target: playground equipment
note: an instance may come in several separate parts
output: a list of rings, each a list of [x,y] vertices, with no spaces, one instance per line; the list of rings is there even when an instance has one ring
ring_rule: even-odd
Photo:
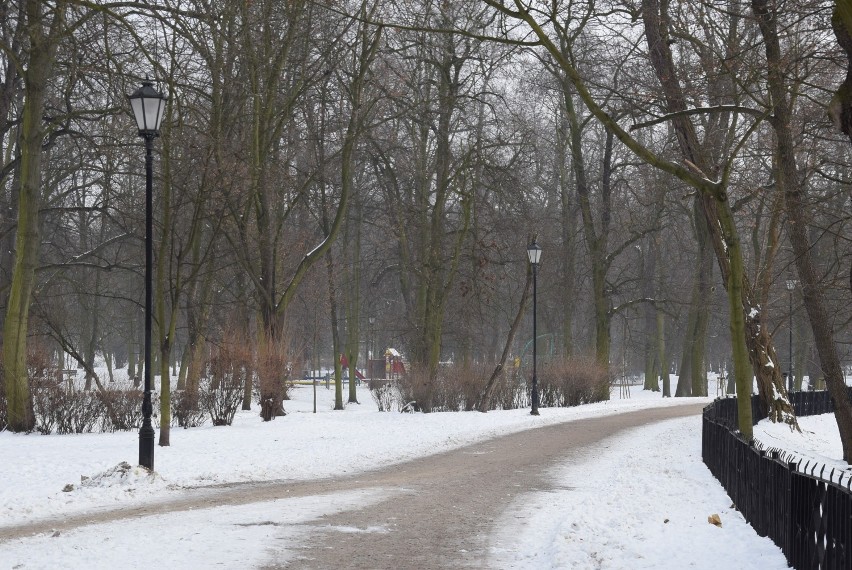
[[[386,379],[397,379],[406,372],[404,361],[402,355],[395,349],[391,348],[387,348],[385,352],[385,364]]]
[[[538,352],[539,359],[546,361],[552,359],[556,353],[556,343],[562,336],[554,333],[547,333],[545,334],[537,335]],[[527,361],[527,352],[531,349],[533,342],[532,338],[525,343],[525,344],[519,356],[520,360],[520,365],[516,367],[521,371]]]
[[[348,360],[344,353],[340,353],[340,361],[341,365],[344,369],[348,369],[349,365]],[[360,381],[365,380],[365,376],[355,367],[355,374],[358,381],[360,384]]]

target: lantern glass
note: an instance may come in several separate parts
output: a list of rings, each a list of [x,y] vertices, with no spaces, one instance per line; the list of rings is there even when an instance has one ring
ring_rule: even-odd
[[[527,250],[529,261],[532,265],[536,266],[539,264],[541,256],[541,247],[539,247],[535,240],[528,246],[528,250]]]
[[[144,82],[142,86],[127,98],[129,98],[140,135],[158,135],[161,123],[164,113],[166,97],[154,89],[152,83],[148,82]]]

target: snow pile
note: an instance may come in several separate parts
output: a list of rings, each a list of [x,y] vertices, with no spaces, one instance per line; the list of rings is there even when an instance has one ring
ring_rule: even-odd
[[[100,488],[121,487],[126,490],[131,490],[135,487],[143,484],[150,485],[160,479],[155,472],[151,472],[145,468],[140,466],[132,466],[124,461],[107,470],[90,477],[86,476],[81,476],[80,487],[87,488]],[[73,490],[73,485],[69,483],[64,490],[69,492]]]

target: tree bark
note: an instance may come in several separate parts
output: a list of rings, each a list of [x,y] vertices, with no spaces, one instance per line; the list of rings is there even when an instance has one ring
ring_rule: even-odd
[[[49,8],[40,2],[26,2],[26,17],[29,46],[29,61],[23,75],[26,94],[21,129],[21,179],[14,267],[3,333],[3,370],[7,403],[8,429],[15,432],[30,431],[35,425],[27,373],[27,340],[30,306],[35,280],[35,271],[40,250],[39,215],[41,200],[41,166],[43,134],[43,111],[60,34],[64,33],[66,2],[57,2],[53,10],[53,21],[47,22],[44,13]]]
[[[774,113],[771,122],[776,135],[778,174],[777,186],[784,194],[785,204],[789,222],[789,236],[794,253],[797,272],[802,284],[803,301],[809,318],[827,387],[834,404],[835,414],[843,448],[843,459],[852,463],[852,410],[830,320],[815,265],[812,258],[812,250],[808,234],[808,220],[805,214],[805,191],[798,170],[791,126],[792,112],[782,67],[783,61],[777,27],[777,12],[774,4],[770,5],[767,0],[752,0],[752,9],[756,17],[764,41],[768,68],[768,84]]]
[[[828,113],[838,130],[847,135],[852,143],[852,0],[836,0],[831,20],[833,30],[838,44],[847,56],[847,64],[846,75],[843,82],[839,85],[828,107]],[[852,267],[850,273],[850,288],[852,288]]]
[[[741,242],[728,198],[727,189],[722,184],[709,182],[711,177],[717,174],[718,168],[708,163],[709,152],[704,151],[689,116],[681,114],[671,118],[683,158],[704,176],[707,182],[698,186],[717,259],[728,294],[733,362],[740,407],[739,428],[746,437],[750,437],[752,432],[750,403],[753,375],[757,382],[762,404],[770,420],[796,424],[793,410],[788,400],[771,337],[761,325],[761,312],[752,298],[752,291],[745,272]],[[668,10],[657,0],[643,0],[643,17],[650,58],[664,93],[668,112],[674,113],[688,109],[686,99],[680,84],[668,40]]]
[[[527,272],[525,284],[521,297],[518,310],[511,326],[498,364],[489,379],[479,398],[477,409],[481,412],[486,413],[491,407],[491,403],[494,392],[505,368],[505,363],[511,350],[516,334],[520,327],[528,303],[532,280],[532,266],[527,262]]]
[[[708,243],[709,236],[704,213],[699,199],[696,197],[693,206],[693,220],[698,248],[698,263],[695,270],[682,352],[678,383],[675,397],[707,396],[707,383],[705,359],[705,344],[710,305],[708,301],[712,276],[712,252]]]
[[[655,348],[656,344],[657,308],[655,299],[656,295],[655,290],[656,282],[655,278],[658,253],[657,236],[652,235],[647,238],[644,254],[642,258],[641,278],[642,288],[642,296],[647,300],[644,305],[643,312],[644,350],[645,351],[644,372],[645,377],[643,389],[657,392],[661,389],[658,382],[659,372],[658,352]]]
[[[660,310],[657,314],[657,343],[659,355],[660,367],[660,375],[662,386],[662,397],[671,397],[670,376],[669,364],[667,360],[665,338],[665,313]]]

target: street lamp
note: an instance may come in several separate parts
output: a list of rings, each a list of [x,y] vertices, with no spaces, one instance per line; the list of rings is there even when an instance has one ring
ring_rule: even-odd
[[[789,342],[788,351],[789,357],[788,380],[788,392],[792,392],[794,384],[793,381],[793,340],[792,317],[792,304],[793,292],[796,286],[796,280],[786,280],[786,288],[789,294],[788,322]]]
[[[144,366],[144,392],[142,409],[143,421],[139,434],[139,464],[153,471],[154,466],[154,431],[151,421],[153,409],[151,398],[151,348],[153,297],[152,288],[153,244],[153,230],[152,167],[153,163],[152,148],[153,139],[159,136],[159,129],[164,113],[166,97],[154,89],[151,82],[145,81],[133,94],[128,96],[138,128],[138,136],[145,138],[146,156],[146,256],[145,279],[145,343]]]
[[[537,363],[537,270],[541,256],[541,248],[536,242],[535,237],[527,249],[528,257],[533,273],[533,363],[532,386],[532,398],[531,415],[539,415],[538,407],[539,403],[539,397],[537,383],[536,367]]]

